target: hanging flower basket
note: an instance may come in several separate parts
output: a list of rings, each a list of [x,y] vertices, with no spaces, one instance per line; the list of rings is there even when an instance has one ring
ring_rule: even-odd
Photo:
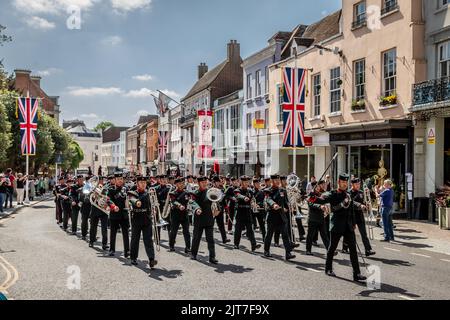
[[[382,96],[380,99],[380,106],[389,106],[397,104],[397,97],[394,93],[393,95],[387,96]]]

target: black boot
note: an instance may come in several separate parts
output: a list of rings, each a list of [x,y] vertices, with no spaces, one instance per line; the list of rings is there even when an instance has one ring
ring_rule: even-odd
[[[116,254],[115,253],[114,251],[110,251],[109,256],[112,257]]]
[[[261,248],[261,244],[257,244],[254,246],[252,246],[252,252],[254,252],[258,249]]]
[[[134,265],[138,265],[137,260],[133,259],[132,261],[131,259],[131,264]]]
[[[361,275],[362,274],[356,274],[353,276],[353,280],[357,282],[364,282],[368,279],[366,277]]]
[[[157,264],[158,263],[157,260],[150,260],[149,265],[151,269],[155,269],[154,268]]]
[[[286,254],[286,260],[288,260],[288,261],[295,258],[296,256],[289,252],[289,253]]]
[[[327,270],[325,271],[326,275],[327,275],[331,277],[336,277],[336,274],[331,270]]]
[[[265,257],[269,258],[273,257],[272,256],[269,251],[265,251],[264,254]]]
[[[214,264],[218,264],[218,260],[214,258],[211,257],[209,260],[210,263]]]
[[[368,250],[370,251],[366,251],[366,257],[368,257],[376,254],[376,252],[372,250]]]
[[[129,251],[125,251],[124,253],[124,257],[127,258],[128,258],[130,254],[129,255]]]
[[[190,248],[185,248],[185,252],[184,250],[185,254],[189,254],[191,252]]]

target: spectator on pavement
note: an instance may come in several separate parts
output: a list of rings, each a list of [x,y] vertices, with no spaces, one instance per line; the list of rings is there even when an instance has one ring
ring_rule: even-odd
[[[16,190],[17,192],[17,205],[23,205],[24,199],[25,184],[26,184],[27,177],[22,174],[23,173],[18,173],[17,176]]]
[[[10,206],[10,208],[13,208],[13,203],[12,205],[14,193],[15,176],[14,176],[11,168],[8,168],[5,173],[5,177],[10,180],[8,181],[10,182],[8,186],[7,185],[7,190],[5,202],[5,208],[6,208],[8,204],[8,200],[9,200]]]
[[[6,197],[7,190],[7,186],[10,184],[9,179],[8,179],[3,175],[5,174],[0,174],[0,213],[2,213],[4,212],[3,208],[3,204]]]
[[[384,185],[379,194],[381,202],[381,216],[383,224],[384,234],[384,242],[395,241],[394,237],[392,219],[391,219],[393,204],[394,197],[394,193],[392,189],[392,181],[388,179],[384,181]]]

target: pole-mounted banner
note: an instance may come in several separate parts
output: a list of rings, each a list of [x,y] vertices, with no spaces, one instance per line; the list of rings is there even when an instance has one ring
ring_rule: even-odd
[[[17,102],[18,116],[20,126],[21,142],[21,151],[22,155],[36,155],[36,133],[38,126],[38,119],[39,99],[35,98],[27,97],[19,97]]]

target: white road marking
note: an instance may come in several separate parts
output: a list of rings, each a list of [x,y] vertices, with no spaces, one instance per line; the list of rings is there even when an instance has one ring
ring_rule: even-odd
[[[411,253],[411,255],[413,255],[427,258],[431,258],[431,257],[426,255],[415,253]]]
[[[402,252],[400,250],[386,247],[384,247],[384,249],[397,252]]]
[[[416,300],[412,298],[407,296],[401,295],[400,295],[397,297],[407,300],[413,300],[411,301]]]

